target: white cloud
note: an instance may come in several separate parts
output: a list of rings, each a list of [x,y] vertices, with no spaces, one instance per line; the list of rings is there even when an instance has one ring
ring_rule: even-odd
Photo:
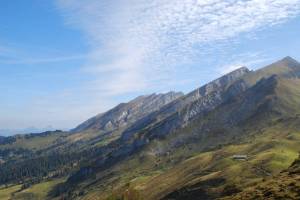
[[[214,49],[207,49],[207,45],[212,48],[216,42],[223,42],[225,47],[230,45],[229,41],[241,34],[251,32],[278,24],[298,15],[300,8],[300,0],[230,0],[226,1],[220,0],[105,0],[89,0],[85,1],[75,0],[58,0],[59,7],[66,18],[67,23],[84,31],[91,46],[91,58],[85,67],[99,74],[98,85],[100,91],[105,91],[111,94],[118,94],[137,91],[150,87],[170,74],[176,73],[176,67],[192,61],[197,55],[210,53]]]

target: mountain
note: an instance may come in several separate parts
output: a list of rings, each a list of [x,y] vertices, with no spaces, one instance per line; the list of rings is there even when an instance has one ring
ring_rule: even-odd
[[[39,133],[47,131],[53,131],[55,130],[52,126],[48,126],[44,128],[29,127],[24,129],[0,129],[0,135],[3,136],[10,136],[18,134],[35,133]]]
[[[181,162],[195,154],[211,150],[236,142],[242,141],[254,134],[257,130],[262,130],[267,127],[272,127],[272,122],[274,121],[296,116],[299,112],[300,92],[298,88],[300,88],[299,79],[300,64],[288,57],[259,70],[251,72],[244,68],[238,70],[206,85],[168,104],[141,121],[125,130],[121,138],[107,145],[101,152],[101,156],[92,161],[89,167],[85,167],[69,178],[68,182],[76,188],[77,182],[85,182],[96,187],[98,181],[108,184],[103,178],[107,176],[107,171],[114,171],[114,167],[121,168],[122,164],[128,165],[132,162],[138,162],[139,158],[159,160],[158,166],[151,165],[155,172],[160,165],[167,169],[175,164]],[[239,75],[234,78],[230,79],[231,75],[236,73]],[[97,180],[91,179],[92,174],[96,174]],[[152,196],[158,191],[152,191]],[[172,156],[171,160],[165,159]],[[121,173],[120,171],[110,173]],[[224,82],[219,80],[229,80]]]
[[[162,199],[166,200],[197,199],[265,199],[284,198],[297,199],[298,187],[298,161],[300,146],[300,64],[289,56],[281,60],[255,71],[251,71],[244,67],[223,76],[185,95],[179,93],[155,94],[139,97],[127,103],[121,104],[105,113],[93,117],[69,132],[56,132],[31,136],[0,138],[0,158],[1,183],[11,183],[15,186],[0,189],[0,194],[15,191],[12,199],[41,198],[35,188],[44,188],[43,199],[124,199],[137,200],[142,199],[153,200]],[[238,160],[234,158],[240,154],[246,159]],[[280,192],[280,185],[285,188]]]
[[[149,114],[156,111],[161,109],[165,105],[184,95],[180,92],[169,92],[165,94],[155,94],[140,96],[127,103],[122,103],[110,110],[106,112],[93,117],[74,128],[71,132],[75,134],[72,138],[76,138],[75,140],[87,138],[95,143],[98,141],[107,141],[107,143],[120,137],[123,131],[128,127]]]
[[[263,78],[267,78],[275,74],[279,77],[299,77],[299,63],[290,57],[287,57],[264,68],[257,71],[251,72],[245,67],[236,70],[204,86],[199,88],[171,103],[165,106],[157,112],[140,121],[138,121],[123,134],[123,138],[129,137],[128,136],[127,132],[131,133],[137,130],[142,130],[149,126],[152,131],[158,130],[159,134],[162,134],[166,128],[165,132],[168,133],[173,129],[184,126],[196,116],[197,117],[213,109],[227,100],[230,96],[234,96],[239,93],[244,91],[248,88],[251,87]],[[154,125],[157,121],[159,124]]]
[[[140,130],[145,129],[148,127],[155,127],[155,123],[160,123],[168,118],[171,118],[176,114],[174,113],[181,114],[182,118],[178,119],[179,122],[182,126],[186,123],[199,113],[202,113],[208,110],[212,110],[224,100],[223,95],[233,83],[237,82],[241,77],[250,72],[246,67],[242,67],[211,82],[170,103],[166,105],[156,112],[153,113],[138,121],[128,128],[123,135],[123,138],[128,138],[130,133],[134,133],[136,130]],[[171,131],[169,128],[167,131]],[[162,130],[163,128],[159,129]]]
[[[125,129],[129,127],[137,121],[150,114],[160,109],[165,105],[183,96],[183,93],[179,92],[169,92],[164,94],[152,94],[148,95],[140,96],[126,103],[122,103],[104,113],[99,114],[91,118],[79,125],[75,128],[71,130],[70,135],[66,137],[60,146],[66,150],[75,149],[76,151],[88,148],[104,146],[115,140],[119,139]]]
[[[95,163],[96,168],[102,169],[103,165],[111,165],[120,161],[135,152],[137,152],[152,139],[157,137],[161,137],[164,132],[169,133],[178,128],[182,128],[193,119],[193,117],[207,112],[214,109],[219,105],[227,98],[225,94],[228,90],[232,95],[235,91],[243,88],[239,81],[241,77],[249,72],[248,68],[243,67],[221,77],[195,90],[190,93],[179,98],[162,107],[158,110],[147,115],[134,123],[122,132],[121,137],[109,143],[99,150],[99,155],[93,159]],[[86,168],[77,173],[79,174],[72,176],[76,179],[82,179],[85,174]],[[234,82],[238,85],[234,88],[230,87]]]

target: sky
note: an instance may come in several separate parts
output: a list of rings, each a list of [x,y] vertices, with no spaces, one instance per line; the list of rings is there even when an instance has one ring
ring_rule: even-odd
[[[128,0],[20,0],[0,0],[0,129],[23,129],[29,127],[41,128],[51,126],[58,129],[72,128],[94,115],[105,111],[122,102],[126,102],[135,97],[141,95],[171,91],[182,91],[186,93],[241,66],[254,70],[287,56],[300,60],[300,0]]]

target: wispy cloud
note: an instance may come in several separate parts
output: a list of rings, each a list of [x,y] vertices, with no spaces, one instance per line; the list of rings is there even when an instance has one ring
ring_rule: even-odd
[[[66,19],[66,23],[84,31],[91,46],[91,57],[85,67],[100,74],[98,81],[99,90],[113,94],[117,94],[136,91],[149,87],[161,79],[162,81],[169,73],[176,73],[176,66],[183,66],[183,64],[192,62],[194,58],[200,54],[206,54],[213,50],[206,47],[213,48],[214,43],[221,42],[226,46],[239,34],[252,32],[281,23],[299,14],[300,8],[300,0],[230,0],[226,1],[220,0],[121,0],[89,0],[85,1],[75,0],[58,0],[58,4]]]

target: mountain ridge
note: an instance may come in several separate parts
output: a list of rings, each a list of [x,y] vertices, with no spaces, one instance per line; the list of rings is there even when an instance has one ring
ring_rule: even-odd
[[[114,129],[119,128],[123,126],[126,126],[127,120],[137,120],[132,118],[136,118],[138,119],[145,115],[146,115],[158,109],[162,106],[183,95],[183,93],[179,92],[169,92],[165,94],[155,94],[155,93],[148,95],[139,96],[132,100],[127,103],[122,103],[111,109],[106,112],[97,115],[91,118],[79,125],[75,128],[70,131],[73,132],[80,132],[89,129],[99,130],[110,131]],[[145,110],[143,114],[143,109]]]
[[[226,98],[216,106],[213,110],[227,102],[229,103],[226,109],[234,109],[231,111],[232,115],[225,115],[225,116],[217,114],[212,118],[217,119],[208,126],[207,126],[206,122],[202,120],[204,123],[199,131],[202,132],[206,130],[207,134],[213,132],[210,127],[215,127],[215,136],[219,135],[217,128],[222,126],[221,124],[223,123],[228,130],[232,129],[233,131],[235,126],[240,126],[237,124],[243,124],[245,120],[250,120],[251,125],[251,120],[256,118],[252,116],[259,116],[262,120],[260,123],[264,124],[263,119],[268,118],[268,116],[277,116],[277,110],[267,110],[274,105],[273,103],[277,101],[276,95],[270,99],[270,95],[274,95],[275,90],[282,79],[289,78],[297,78],[297,74],[292,73],[300,69],[298,63],[292,66],[294,70],[290,71],[290,59],[286,62],[287,58],[282,61],[276,62],[258,71],[244,73],[241,78],[233,81],[237,85],[229,84],[225,91],[225,96],[229,95],[228,99]],[[162,138],[169,140],[172,135],[166,136],[161,135],[162,132],[170,133],[172,129],[166,130],[161,127],[162,120],[158,120],[158,127],[149,127],[132,135],[126,135],[126,130],[121,138],[122,142],[113,144],[107,149],[114,149],[114,146],[124,146],[117,150],[109,151],[103,154],[107,154],[109,159],[103,159],[105,156],[97,160],[93,167],[101,169],[102,164],[106,163],[110,166],[119,161],[120,158],[124,159],[129,154],[130,156],[132,152],[137,152],[137,148],[139,149],[150,142]],[[202,151],[206,148],[210,148],[210,143],[214,146],[228,142],[238,135],[241,130],[236,130],[231,133],[231,137],[224,135],[218,140],[222,143],[215,143],[212,140],[205,145],[201,142],[204,146],[198,150]],[[238,99],[235,101],[240,101],[243,108],[241,112],[247,114],[241,118],[241,114],[236,114],[240,108],[240,106],[235,105],[235,107],[231,108],[232,98]],[[181,110],[181,111],[171,117],[171,120],[167,120],[166,127],[170,127],[170,123],[174,123],[174,116],[181,116],[185,112]],[[192,140],[197,141],[197,140],[190,138],[183,139],[179,131],[179,138],[172,141],[175,144],[182,139],[188,141]],[[159,154],[163,154],[174,151],[171,149],[162,150]],[[248,81],[248,77],[257,79],[254,84]],[[277,73],[271,74],[269,73],[273,67]],[[202,111],[204,115],[199,116],[205,117],[206,113],[211,112],[208,110],[206,111]],[[239,94],[247,95],[240,100]],[[277,71],[278,67],[282,67],[284,70]],[[180,144],[173,147],[179,148],[184,142]],[[182,118],[178,118],[180,123],[183,122]],[[177,100],[178,101],[186,97],[184,96]],[[252,98],[257,96],[257,101]],[[201,124],[194,123],[197,127]],[[180,127],[179,130],[184,129],[184,127]],[[189,93],[193,97],[193,92]],[[233,93],[230,87],[233,87]],[[244,94],[245,91],[250,94]],[[115,161],[111,162],[114,157]],[[285,66],[281,66],[283,62]],[[262,73],[264,76],[260,78]],[[188,110],[188,106],[184,109]],[[191,136],[193,136],[193,132],[191,132]],[[158,136],[154,136],[157,132]],[[70,179],[72,183],[74,179]],[[224,120],[225,122],[219,123]],[[218,113],[218,111],[212,111]],[[203,136],[204,138],[209,136]]]
[[[13,165],[16,173],[20,169],[22,175],[22,166],[26,166],[26,173],[32,169],[27,157],[34,156],[33,163],[45,162],[46,156],[59,162],[54,166],[50,166],[51,174],[61,174],[67,179],[62,183],[53,187],[49,199],[128,199],[132,200],[183,199],[191,196],[193,200],[204,196],[207,199],[215,199],[237,194],[247,188],[270,175],[276,175],[290,165],[300,150],[299,144],[300,138],[300,64],[289,56],[253,72],[244,67],[227,74],[196,89],[185,95],[179,93],[163,94],[166,98],[156,94],[141,96],[127,103],[121,104],[105,113],[97,115],[95,121],[91,120],[78,132],[62,133],[55,133],[42,137],[36,136],[30,139],[25,136],[14,141],[8,141],[4,138],[5,145],[0,145],[0,157],[2,148],[7,155],[14,151],[14,159],[18,159],[17,164],[8,157],[4,157],[4,163],[0,168],[9,172]],[[44,145],[35,146],[29,149],[29,154],[22,157],[15,151],[17,147],[22,147],[42,140]],[[231,157],[237,154],[244,154],[250,157],[245,161],[236,161]],[[19,180],[26,180],[33,177],[23,177]],[[11,175],[8,180],[14,180],[15,175]],[[106,126],[110,122],[115,126]],[[52,137],[51,141],[47,141],[48,137]],[[31,170],[39,170],[38,166]],[[10,148],[9,153],[5,148]],[[67,171],[69,176],[64,176]],[[61,168],[66,170],[56,170]]]

